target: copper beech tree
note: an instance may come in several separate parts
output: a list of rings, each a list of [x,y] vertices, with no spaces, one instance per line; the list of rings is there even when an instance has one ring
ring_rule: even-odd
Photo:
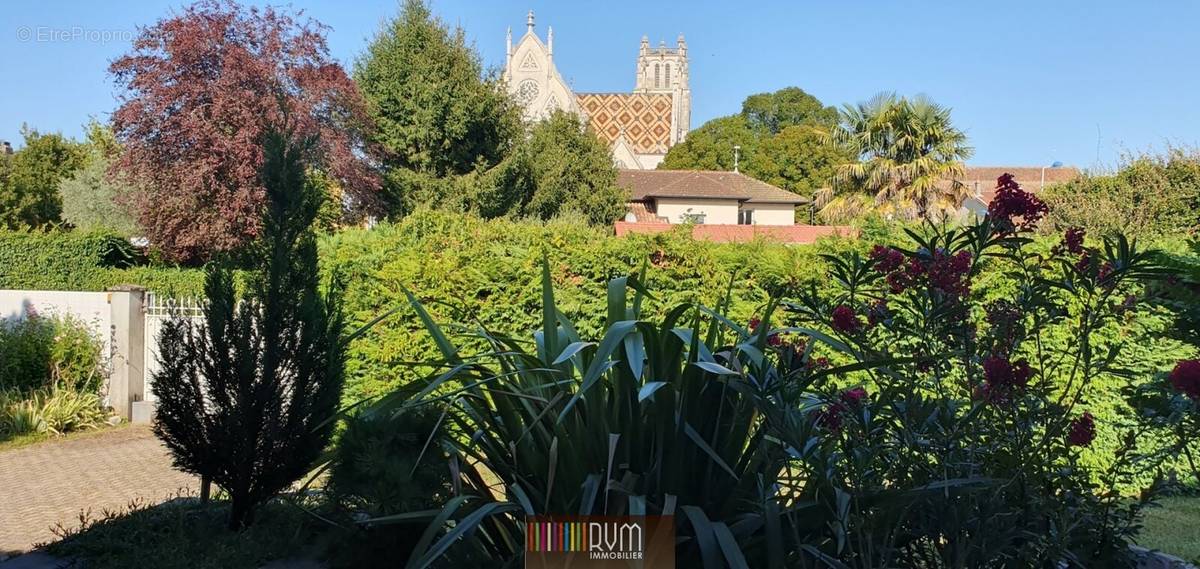
[[[354,83],[328,54],[323,25],[266,8],[243,8],[235,3],[203,0],[141,31],[129,53],[111,63],[110,70],[123,93],[113,118],[115,130],[125,149],[115,168],[134,184],[124,198],[153,245],[174,261],[203,261],[216,252],[235,249],[261,233],[265,192],[257,175],[263,162],[262,135],[286,112],[297,136],[314,138],[326,160],[325,172],[336,181],[351,202],[369,208],[379,187],[378,175],[358,157],[367,113]]]

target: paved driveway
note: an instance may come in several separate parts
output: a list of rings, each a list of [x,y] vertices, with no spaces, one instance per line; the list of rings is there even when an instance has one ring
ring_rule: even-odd
[[[136,499],[159,502],[183,490],[194,490],[198,485],[195,478],[172,469],[168,453],[146,426],[132,426],[40,443],[17,449],[0,451],[0,559],[15,552],[29,551],[35,544],[54,540],[51,528],[60,523],[68,527],[78,526],[80,513],[89,510],[96,516],[106,509],[116,511]]]

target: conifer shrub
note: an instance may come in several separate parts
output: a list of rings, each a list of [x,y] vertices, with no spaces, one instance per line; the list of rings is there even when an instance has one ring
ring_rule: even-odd
[[[267,198],[262,237],[242,255],[252,266],[244,295],[236,295],[232,270],[218,263],[207,272],[203,320],[196,323],[177,317],[165,325],[159,339],[161,370],[151,379],[159,401],[153,429],[172,453],[175,467],[216,483],[231,499],[229,527],[240,530],[253,523],[255,508],[288,487],[306,473],[330,440],[344,376],[345,346],[339,288],[334,284],[326,294],[320,293],[316,240],[312,227],[322,199],[313,185],[306,183],[305,170],[313,149],[310,142],[284,131],[268,134],[263,141],[265,161],[260,176]]]

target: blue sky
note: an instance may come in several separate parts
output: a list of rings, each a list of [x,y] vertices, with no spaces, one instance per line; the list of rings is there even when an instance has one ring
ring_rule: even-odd
[[[579,92],[631,90],[637,43],[644,33],[656,44],[684,32],[690,47],[694,128],[711,118],[736,112],[746,95],[796,85],[833,105],[864,100],[878,92],[923,93],[952,108],[955,123],[966,131],[977,151],[971,163],[981,165],[1043,165],[1057,160],[1083,167],[1112,166],[1122,153],[1164,149],[1165,145],[1194,146],[1200,141],[1200,31],[1200,3],[1187,0],[1136,3],[1105,0],[1077,1],[938,2],[914,0],[843,0],[768,2],[717,2],[433,0],[433,10],[449,23],[462,25],[488,65],[503,65],[505,27],[512,26],[517,39],[524,31],[525,11],[534,8],[541,35],[549,23],[555,29],[555,57],[560,71]],[[183,5],[180,1],[145,0],[134,2],[58,1],[7,3],[0,15],[0,139],[18,142],[21,124],[78,137],[89,115],[105,119],[115,106],[113,86],[106,70],[109,61],[128,50],[130,34]],[[331,27],[328,40],[333,57],[350,66],[382,22],[399,9],[396,0],[335,1],[298,0],[289,4]]]

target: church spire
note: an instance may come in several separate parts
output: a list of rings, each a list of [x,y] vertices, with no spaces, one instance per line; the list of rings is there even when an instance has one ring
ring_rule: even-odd
[[[530,9],[527,16],[527,33],[533,33],[534,25],[534,13],[532,9]]]
[[[552,57],[553,53],[553,44],[554,38],[552,26],[548,26],[547,43],[547,55]]]

